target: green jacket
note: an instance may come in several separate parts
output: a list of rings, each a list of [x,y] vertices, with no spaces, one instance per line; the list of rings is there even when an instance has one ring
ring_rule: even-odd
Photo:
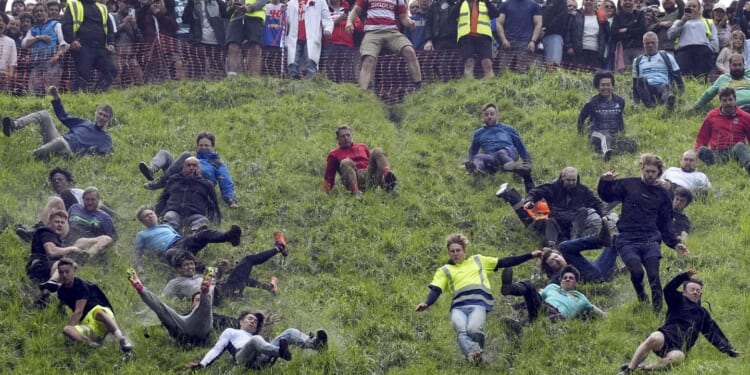
[[[732,87],[736,90],[737,106],[750,105],[750,69],[746,69],[745,72],[744,78],[739,80],[733,80],[729,73],[721,74],[716,80],[701,96],[694,105],[692,109],[697,109],[706,105],[719,93],[720,89],[727,87]]]

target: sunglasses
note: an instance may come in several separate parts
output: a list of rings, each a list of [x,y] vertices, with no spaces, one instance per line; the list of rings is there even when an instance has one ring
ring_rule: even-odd
[[[609,9],[613,9],[616,7],[612,5],[605,5],[604,8]]]

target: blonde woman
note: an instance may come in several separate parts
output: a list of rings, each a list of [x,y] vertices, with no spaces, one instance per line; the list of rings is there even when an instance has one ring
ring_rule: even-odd
[[[706,76],[713,67],[713,55],[719,51],[718,34],[715,26],[708,20],[701,16],[702,8],[698,0],[688,0],[682,18],[674,22],[667,33],[669,39],[675,41],[675,57],[681,69],[683,76]]]
[[[716,68],[723,74],[730,72],[730,65],[729,61],[731,56],[734,54],[744,55],[746,39],[745,35],[741,30],[737,30],[733,32],[729,45],[721,50],[716,61]]]

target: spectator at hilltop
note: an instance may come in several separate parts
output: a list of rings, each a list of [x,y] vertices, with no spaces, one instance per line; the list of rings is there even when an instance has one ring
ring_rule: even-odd
[[[415,26],[414,29],[405,29],[404,33],[411,43],[416,52],[424,49],[425,39],[425,32],[426,16],[423,11],[419,0],[412,0],[409,4],[410,19],[414,22]]]
[[[167,14],[163,5],[160,1],[155,1],[148,6],[143,6],[136,11],[136,19],[137,25],[143,36],[143,42],[149,44],[157,43],[164,54],[166,59],[169,63],[169,69],[173,71],[172,79],[180,80],[185,78],[185,69],[176,39],[174,39],[179,26],[175,19]]]
[[[499,11],[493,3],[487,0],[473,2],[469,0],[460,0],[454,10],[458,15],[458,45],[463,63],[464,71],[464,78],[474,78],[475,61],[479,60],[483,73],[484,77],[494,77],[492,57],[492,37],[493,33],[490,24],[490,20],[499,17]]]
[[[293,79],[310,78],[314,77],[318,71],[323,38],[328,38],[332,35],[333,23],[326,1],[302,0],[290,0],[287,4],[287,24],[288,30],[286,40],[289,74]]]
[[[228,18],[226,3],[222,0],[210,0],[204,1],[188,0],[181,17],[182,22],[189,25],[189,39],[198,57],[191,56],[198,66],[193,73],[223,72],[225,63],[220,52],[226,42],[225,26]]]
[[[62,74],[62,68],[59,61],[61,57],[67,50],[68,44],[64,39],[61,25],[58,21],[48,18],[46,5],[39,3],[34,6],[33,11],[35,22],[22,41],[22,47],[31,49],[29,60],[30,69],[29,84],[29,93],[34,95],[43,96],[47,87],[52,86],[57,86]]]
[[[101,75],[94,86],[94,92],[105,91],[112,84],[118,72],[118,68],[114,61],[113,56],[115,52],[115,26],[112,22],[110,17],[105,17],[108,12],[105,6],[92,0],[82,0],[78,1],[69,1],[62,19],[62,28],[65,41],[69,43],[71,52],[75,61],[76,72],[71,91],[87,90],[88,79],[92,76],[92,69],[97,69]]]
[[[62,17],[60,1],[59,3],[57,0],[50,0],[45,4],[47,5],[48,17],[53,20],[60,21]]]
[[[284,33],[287,28],[286,13],[287,6],[286,2],[283,3],[279,0],[272,0],[265,6],[265,24],[262,42],[263,47],[276,49],[280,49],[282,45],[282,40],[284,37]]]
[[[539,4],[532,0],[520,0],[516,1],[505,1],[500,6],[500,14],[496,23],[498,37],[500,41],[507,64],[514,66],[520,71],[525,72],[532,62],[533,55],[541,38],[543,23],[542,10]]]
[[[707,76],[715,64],[715,57],[719,50],[718,34],[716,28],[710,20],[701,16],[701,6],[698,0],[687,0],[685,11],[681,19],[675,21],[668,31],[668,37],[676,42],[675,57],[684,76]]]
[[[729,60],[732,55],[736,54],[744,56],[747,42],[745,35],[742,31],[736,30],[731,33],[731,38],[728,45],[721,50],[716,60],[716,69],[718,69],[720,73],[725,74],[730,72],[730,64]]]
[[[0,92],[6,92],[12,88],[12,82],[14,82],[18,59],[16,42],[6,34],[6,28],[9,22],[8,16],[4,13],[0,13]]]
[[[645,18],[643,13],[635,10],[635,0],[620,0],[618,8],[611,25],[611,31],[612,39],[615,45],[621,44],[623,51],[623,62],[628,66],[633,63],[634,59],[642,52],[642,40],[643,34],[647,31]]]
[[[597,69],[601,67],[604,61],[604,55],[608,38],[608,27],[606,18],[598,15],[596,9],[596,4],[595,0],[584,0],[582,9],[575,12],[569,19],[570,24],[567,28],[567,33],[564,40],[566,53],[565,57],[577,65],[589,67],[593,69]]]
[[[117,31],[115,37],[115,41],[119,59],[121,70],[120,78],[123,80],[130,79],[133,84],[140,85],[144,82],[143,71],[140,65],[135,44],[142,42],[143,36],[137,24],[136,16],[133,13],[134,0],[118,0],[118,10],[114,15],[117,26]]]
[[[265,5],[269,2],[266,0],[245,0],[244,2],[236,1],[230,4],[228,11],[230,19],[227,31],[227,77],[236,76],[244,71],[249,75],[260,75],[262,67],[262,51],[261,46],[264,30]],[[243,49],[248,51],[243,59]]]

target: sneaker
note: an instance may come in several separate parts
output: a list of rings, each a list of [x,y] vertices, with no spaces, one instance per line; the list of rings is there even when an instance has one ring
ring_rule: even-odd
[[[25,228],[26,227],[21,224],[17,224],[15,227],[15,232],[18,237],[22,240],[29,243],[33,240],[34,230],[29,230]]]
[[[624,375],[629,374],[634,371],[633,369],[629,368],[629,363],[624,363],[624,364],[620,366],[620,373],[619,371],[617,375]]]
[[[139,165],[139,169],[140,171],[147,180],[152,181],[154,180],[154,170],[148,165],[144,162],[140,162]]]
[[[227,241],[231,243],[231,245],[235,247],[239,245],[241,240],[241,236],[242,232],[241,227],[238,226],[233,224],[230,229],[230,230],[225,233],[226,237],[227,237]]]
[[[602,226],[597,238],[600,245],[603,247],[612,246],[612,238],[610,230],[608,221],[606,218],[602,218]]]
[[[269,283],[271,286],[270,292],[274,295],[278,295],[280,292],[280,290],[278,284],[278,278],[274,276],[272,276],[269,282]]]
[[[466,171],[471,174],[475,174],[477,171],[478,170],[474,162],[472,161],[466,161],[464,165]]]
[[[135,289],[140,293],[141,293],[144,287],[139,278],[134,268],[129,268],[127,271],[128,276],[128,280]]]
[[[397,179],[395,175],[392,171],[388,171],[384,176],[384,187],[387,192],[393,192],[395,189],[397,185]]]
[[[61,285],[61,284],[52,280],[49,280],[39,285],[39,289],[42,291],[48,290],[51,294],[57,292]]]
[[[120,340],[119,342],[120,348],[123,353],[128,353],[132,351],[133,347],[133,345],[127,337],[123,336]]]
[[[15,122],[12,118],[8,117],[4,117],[3,120],[3,133],[6,137],[10,137],[13,132],[15,129]]]
[[[289,250],[287,246],[285,236],[283,232],[281,231],[275,231],[274,234],[275,242],[275,246],[281,254],[285,257],[287,257],[289,253]]]
[[[509,295],[513,281],[513,271],[512,267],[508,267],[503,269],[501,276],[501,295]]]
[[[611,159],[613,155],[613,151],[612,149],[608,149],[603,153],[605,162],[609,162]]]
[[[325,330],[317,330],[315,335],[312,339],[312,349],[320,351],[321,350],[325,349],[327,346],[327,341],[328,339],[327,334]],[[309,335],[312,337],[312,334]]]
[[[289,349],[289,345],[287,340],[285,339],[280,339],[278,347],[279,357],[289,362],[292,358],[292,354]]]
[[[715,164],[715,157],[713,151],[712,151],[707,147],[703,146],[698,149],[698,158],[701,160],[708,166]]]
[[[504,198],[503,197],[508,188],[509,184],[508,183],[504,183],[502,184],[501,184],[499,189],[495,192],[496,197],[500,198]]]

